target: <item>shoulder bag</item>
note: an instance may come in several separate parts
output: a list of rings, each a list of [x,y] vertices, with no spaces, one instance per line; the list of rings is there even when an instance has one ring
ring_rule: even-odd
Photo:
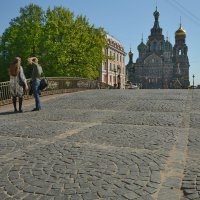
[[[48,79],[44,76],[41,80],[40,82],[39,89],[40,90],[42,91],[43,90],[48,87]]]
[[[24,88],[22,89],[25,89],[25,83],[21,77],[21,71],[19,71],[18,75],[19,81],[19,85]]]

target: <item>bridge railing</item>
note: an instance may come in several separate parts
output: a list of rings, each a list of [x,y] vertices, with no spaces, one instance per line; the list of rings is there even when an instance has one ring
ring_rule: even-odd
[[[43,91],[42,92],[42,96],[55,94],[64,93],[73,92],[90,89],[99,89],[112,88],[112,86],[107,85],[104,83],[100,83],[99,81],[95,80],[90,80],[82,78],[66,77],[48,77],[48,87]],[[0,105],[3,105],[11,103],[11,99],[10,86],[9,81],[5,82],[0,82]],[[29,91],[26,91],[24,97],[24,99],[28,99],[32,98],[32,95],[29,95]],[[30,87],[30,83],[29,85],[30,80],[28,78],[27,82],[28,80],[29,89]]]

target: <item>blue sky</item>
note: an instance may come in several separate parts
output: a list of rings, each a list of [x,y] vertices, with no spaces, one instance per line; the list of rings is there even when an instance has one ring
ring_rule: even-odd
[[[70,9],[76,15],[83,15],[87,17],[90,23],[95,25],[95,27],[103,27],[109,34],[113,36],[122,43],[127,53],[128,53],[131,47],[134,53],[134,62],[138,56],[137,47],[141,41],[142,34],[143,32],[144,42],[145,42],[149,35],[154,22],[153,12],[155,11],[156,5],[156,0],[1,0],[0,13],[0,36],[9,25],[9,22],[15,17],[19,16],[19,9],[31,3],[37,4],[45,10],[49,7],[53,8],[55,6],[62,6]],[[169,37],[172,44],[174,44],[174,33],[179,27],[181,17],[183,28],[186,30],[187,34],[186,42],[189,48],[188,53],[190,64],[190,79],[191,85],[193,80],[192,75],[195,75],[194,81],[195,85],[200,84],[200,16],[200,11],[199,13],[200,4],[200,0],[157,0],[157,6],[160,13],[159,22],[165,36]],[[126,64],[128,61],[128,54],[126,58]]]

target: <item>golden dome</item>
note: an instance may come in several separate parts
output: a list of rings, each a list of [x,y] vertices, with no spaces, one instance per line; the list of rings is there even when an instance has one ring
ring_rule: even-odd
[[[179,28],[175,33],[175,36],[186,36],[186,31],[182,28],[181,24]]]

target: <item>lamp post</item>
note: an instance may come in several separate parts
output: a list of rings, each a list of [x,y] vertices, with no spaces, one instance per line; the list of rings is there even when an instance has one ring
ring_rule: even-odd
[[[117,73],[116,67],[114,67],[115,79],[114,87],[115,89],[117,85],[116,82],[116,71]]]
[[[145,84],[147,90],[147,81],[148,77],[146,75],[145,78]]]
[[[118,75],[117,88],[120,89],[121,87],[121,69],[119,64],[117,67]]]
[[[193,77],[193,90],[194,88],[194,76],[195,78],[194,73],[192,77]]]

